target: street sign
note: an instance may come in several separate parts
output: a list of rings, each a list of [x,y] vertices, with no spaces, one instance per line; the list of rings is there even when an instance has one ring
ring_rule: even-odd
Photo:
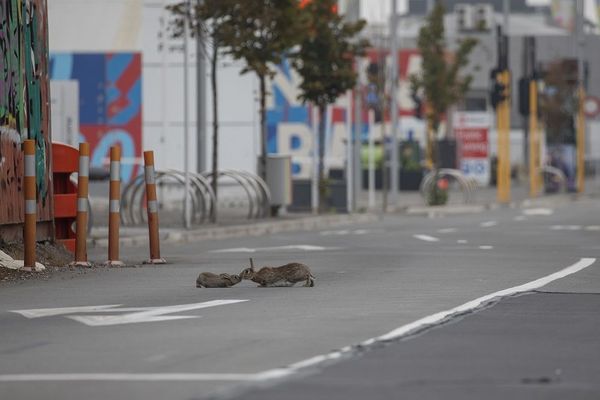
[[[485,112],[456,112],[453,117],[453,130],[458,143],[458,147],[460,167],[465,176],[474,178],[480,185],[485,186],[489,185],[490,177],[489,140],[489,130],[491,122],[489,114]]]
[[[117,325],[134,323],[147,322],[170,321],[175,320],[196,318],[200,317],[193,315],[173,316],[169,314],[200,309],[222,305],[232,304],[249,301],[247,300],[235,300],[216,300],[199,303],[154,307],[138,307],[118,308],[122,305],[106,305],[75,307],[14,310],[10,311],[19,314],[30,319],[53,316],[63,316],[91,327]],[[93,313],[95,314],[72,315],[78,313]],[[95,315],[99,313],[111,313],[108,315]]]

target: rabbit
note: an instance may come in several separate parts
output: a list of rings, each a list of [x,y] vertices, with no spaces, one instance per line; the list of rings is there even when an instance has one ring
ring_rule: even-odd
[[[260,287],[275,286],[292,286],[299,282],[305,281],[304,287],[313,287],[315,278],[312,274],[308,266],[300,263],[289,263],[285,265],[277,267],[263,267],[257,271],[254,270],[253,258],[250,258],[251,267],[243,270],[240,274],[241,279],[246,280],[251,280],[259,284]]]
[[[225,273],[217,275],[213,273],[207,272],[201,272],[196,281],[196,287],[215,288],[227,288],[235,285],[243,279],[238,275],[230,275]]]

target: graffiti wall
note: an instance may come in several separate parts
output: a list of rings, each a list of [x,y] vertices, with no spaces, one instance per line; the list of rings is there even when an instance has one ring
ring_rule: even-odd
[[[142,66],[140,53],[52,53],[50,59],[50,76],[52,80],[77,80],[79,84],[79,99],[80,109],[79,113],[80,139],[90,143],[91,151],[91,167],[101,167],[107,165],[110,147],[119,144],[122,149],[122,161],[121,178],[125,183],[137,174],[142,146],[142,92]]]
[[[34,139],[36,144],[36,177],[39,221],[52,221],[52,206],[49,107],[48,50],[47,1],[43,0],[0,0],[0,226],[22,223],[24,218],[23,189],[22,185],[24,168],[21,144],[25,139]]]
[[[292,155],[293,174],[294,178],[310,178],[312,169],[313,113],[310,105],[298,101],[300,77],[285,60],[277,69],[276,75],[270,83],[271,96],[267,105],[268,145],[268,152]],[[398,113],[402,120],[401,138],[413,137],[418,139],[421,135],[425,125],[414,117],[414,104],[410,94],[409,76],[421,70],[421,57],[417,50],[407,49],[398,52],[399,68],[399,81],[397,97],[399,101]],[[346,114],[348,106],[348,100],[345,96],[338,99],[337,103],[329,107],[327,114],[325,160],[326,168],[343,168],[345,157],[348,129],[354,129],[355,113],[351,111],[351,127],[346,123]],[[368,108],[369,92],[366,83],[365,73],[371,63],[381,64],[382,71],[390,71],[390,56],[387,50],[370,49],[357,66],[361,84],[362,114],[360,131],[362,139],[366,140],[368,129]],[[377,123],[386,125],[388,129],[382,129],[389,136],[389,111],[383,117],[383,121]],[[354,110],[353,98],[349,109]],[[375,126],[376,131],[380,131],[380,126]]]

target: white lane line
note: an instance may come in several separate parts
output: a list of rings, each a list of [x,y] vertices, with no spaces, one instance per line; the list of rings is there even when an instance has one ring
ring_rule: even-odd
[[[522,214],[529,216],[546,216],[554,214],[554,210],[549,208],[531,208],[522,210]]]
[[[516,221],[525,221],[527,218],[523,215],[518,215],[520,216],[515,216],[513,219]]]
[[[166,373],[158,374],[139,374],[129,373],[125,374],[111,373],[81,374],[0,374],[0,382],[60,381],[91,381],[95,380],[120,381],[152,380],[157,381],[245,381],[258,382],[281,378],[295,374],[301,369],[339,358],[352,351],[353,346],[346,346],[339,350],[306,359],[282,368],[277,368],[253,374],[234,374],[230,373],[218,374],[170,374]],[[471,311],[489,302],[500,298],[541,288],[549,283],[580,271],[592,265],[596,260],[595,258],[583,258],[574,264],[554,273],[524,284],[495,292],[475,299],[451,309],[435,313],[399,327],[383,335],[366,340],[358,345],[363,346],[368,346],[378,342],[383,342],[397,339],[422,329],[439,323],[451,317]]]
[[[479,249],[486,250],[490,250],[494,248],[493,246],[489,245],[481,245],[480,244]]]
[[[497,225],[497,221],[491,220],[493,221],[488,221],[480,223],[480,226],[483,227],[492,227]]]
[[[439,239],[435,237],[427,235],[421,234],[416,234],[412,236],[417,239],[429,242],[435,242],[439,241]]]
[[[256,381],[259,374],[213,373],[147,373],[143,374],[129,373],[56,373],[52,374],[8,374],[0,375],[0,382],[21,382],[44,381]]]
[[[600,226],[596,225],[590,225],[583,228],[587,231],[600,231]]]
[[[444,234],[447,233],[453,233],[457,231],[457,229],[455,228],[441,228],[443,229],[438,229],[437,232],[440,233]]]
[[[460,244],[467,244],[468,242],[469,241],[464,239],[461,239],[457,240],[457,243]]]
[[[336,250],[340,248],[332,247],[327,247],[311,245],[288,245],[284,246],[269,247],[255,248],[247,248],[243,247],[237,248],[230,248],[214,250],[209,251],[209,253],[254,253],[260,251],[281,251],[292,250],[315,251]]]

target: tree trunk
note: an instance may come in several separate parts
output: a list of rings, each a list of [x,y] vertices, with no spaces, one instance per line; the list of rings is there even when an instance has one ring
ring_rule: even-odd
[[[212,166],[212,180],[211,184],[215,197],[215,210],[214,217],[212,222],[216,222],[217,218],[218,190],[218,132],[219,125],[218,114],[217,78],[217,69],[218,47],[215,42],[213,45],[213,51],[211,59],[211,85],[213,101],[213,143]]]
[[[262,179],[266,180],[266,168],[267,146],[267,137],[266,114],[266,79],[265,75],[259,75],[260,91],[260,121],[261,143],[261,150],[259,166],[259,174]]]
[[[326,117],[326,105],[319,105],[319,127],[318,134],[319,132],[318,171],[319,202],[319,211],[320,213],[324,212],[326,208],[326,204],[328,188],[325,178],[324,158],[325,150],[325,139]]]

